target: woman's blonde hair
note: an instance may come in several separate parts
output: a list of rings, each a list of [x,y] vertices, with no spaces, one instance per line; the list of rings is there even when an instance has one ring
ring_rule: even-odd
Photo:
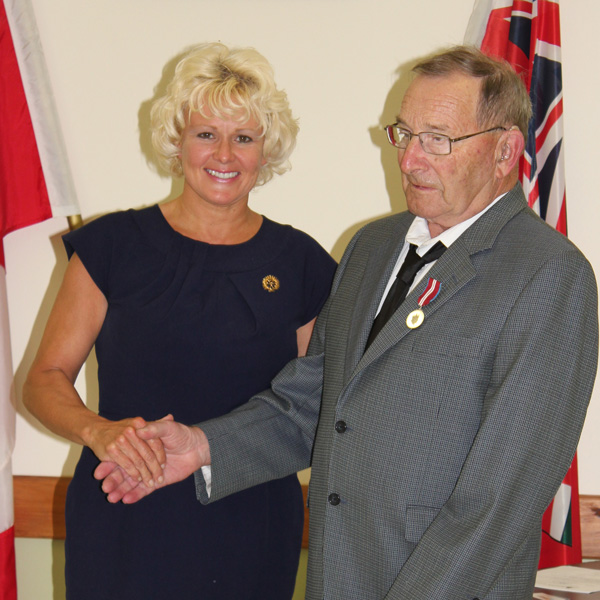
[[[177,64],[174,76],[167,88],[166,94],[154,102],[151,112],[152,142],[160,167],[176,176],[183,176],[180,154],[181,135],[191,112],[198,112],[207,117],[211,115],[228,120],[233,116],[242,123],[253,117],[259,123],[264,140],[263,155],[266,161],[259,173],[256,185],[262,185],[271,179],[275,173],[280,175],[290,168],[289,157],[295,146],[298,129],[297,121],[293,118],[285,92],[277,89],[271,64],[254,48],[230,48],[220,43],[209,43],[195,46]]]

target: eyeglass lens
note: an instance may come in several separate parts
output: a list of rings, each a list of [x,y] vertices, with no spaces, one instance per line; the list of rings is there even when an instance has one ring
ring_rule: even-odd
[[[418,134],[413,134],[396,126],[388,126],[387,131],[390,142],[395,146],[401,149],[406,149],[412,137],[417,136],[424,151],[433,154],[447,154],[451,152],[450,143],[450,138],[442,134],[438,134],[430,132],[425,132]]]

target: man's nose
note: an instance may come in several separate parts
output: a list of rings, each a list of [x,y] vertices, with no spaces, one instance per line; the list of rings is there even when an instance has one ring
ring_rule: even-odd
[[[426,154],[422,147],[418,136],[417,135],[411,137],[406,148],[398,150],[398,157],[400,168],[402,172],[409,172],[413,171],[417,168],[419,168],[425,158]]]

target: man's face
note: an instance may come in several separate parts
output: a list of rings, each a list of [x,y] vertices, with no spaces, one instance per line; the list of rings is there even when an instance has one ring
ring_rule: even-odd
[[[501,131],[496,131],[453,143],[451,154],[439,156],[425,153],[417,137],[412,138],[407,148],[398,150],[398,157],[408,208],[413,214],[423,217],[428,221],[432,237],[439,235],[442,231],[475,215],[493,201],[500,185],[495,175],[497,145]],[[413,133],[434,132],[455,138],[489,128],[479,126],[476,121],[476,113],[480,92],[480,80],[460,74],[441,77],[417,76],[406,92],[398,119],[399,125]]]

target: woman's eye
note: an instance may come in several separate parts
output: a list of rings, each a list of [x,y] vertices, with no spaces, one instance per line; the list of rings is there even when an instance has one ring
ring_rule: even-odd
[[[212,139],[213,135],[211,132],[201,132],[197,134],[197,137],[201,139]]]
[[[244,135],[240,135],[237,137],[237,141],[240,143],[245,144],[249,143],[253,141],[251,137]]]

